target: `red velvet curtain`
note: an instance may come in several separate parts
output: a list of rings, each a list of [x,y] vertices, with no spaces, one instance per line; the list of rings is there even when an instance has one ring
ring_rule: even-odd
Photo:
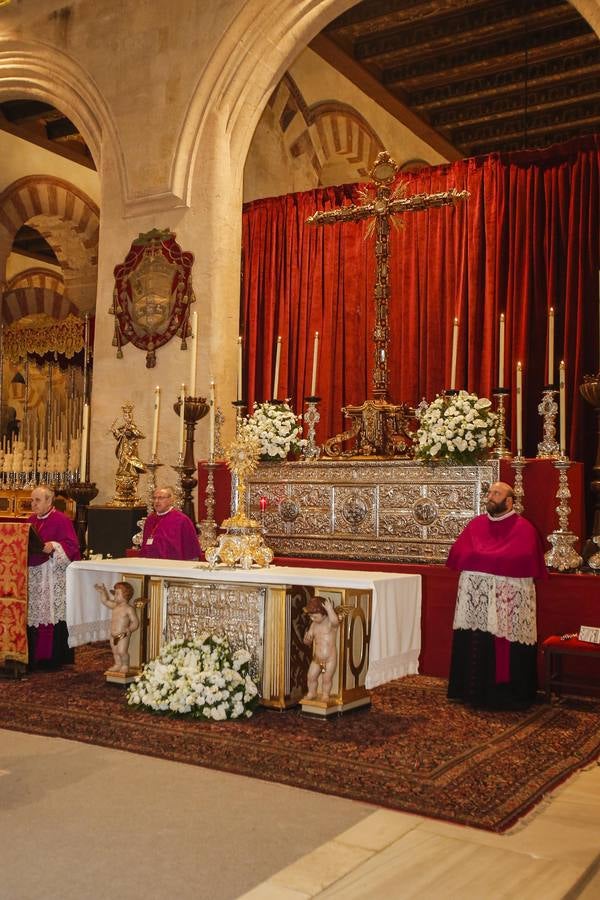
[[[546,378],[548,309],[556,310],[555,348],[556,382],[561,358],[567,363],[568,450],[573,458],[589,460],[595,446],[592,411],[579,396],[582,375],[599,370],[598,272],[600,259],[599,218],[600,137],[594,136],[549,149],[469,159],[403,176],[408,194],[468,188],[471,199],[456,206],[405,214],[391,236],[390,374],[389,399],[415,404],[424,396],[429,400],[449,385],[453,317],[459,318],[458,385],[488,397],[498,380],[498,337],[500,312],[506,315],[505,383],[514,399],[516,362],[521,359],[524,370],[524,451],[535,456],[542,433],[537,407]],[[277,335],[283,337],[278,398],[288,397],[299,412],[310,389],[314,332],[320,333],[317,393],[322,397],[319,441],[343,430],[342,405],[360,403],[371,393],[374,257],[373,238],[365,239],[364,224],[305,225],[310,213],[356,201],[356,184],[255,201],[244,206],[242,312],[245,400],[271,399]],[[514,426],[514,403],[509,403],[509,434]]]

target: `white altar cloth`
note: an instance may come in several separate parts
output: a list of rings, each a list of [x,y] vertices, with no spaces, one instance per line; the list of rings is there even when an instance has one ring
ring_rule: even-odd
[[[402,574],[342,569],[323,569],[276,566],[246,570],[221,567],[211,568],[205,563],[132,557],[119,559],[81,561],[73,562],[66,570],[66,619],[69,632],[69,645],[75,647],[85,643],[109,638],[111,610],[102,605],[94,585],[101,582],[109,588],[125,574],[147,575],[179,579],[273,585],[302,585],[314,587],[344,587],[373,590],[373,599],[369,666],[365,684],[368,689],[406,675],[418,673],[418,661],[421,643],[421,576],[416,574]]]

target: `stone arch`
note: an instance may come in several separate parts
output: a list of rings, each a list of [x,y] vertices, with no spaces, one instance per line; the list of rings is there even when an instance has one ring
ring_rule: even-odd
[[[2,322],[7,325],[25,316],[40,313],[45,313],[55,319],[63,318],[70,314],[79,315],[79,309],[65,297],[65,285],[61,273],[40,267],[28,269],[15,275],[7,284],[3,296],[1,315]]]
[[[246,4],[223,35],[208,64],[199,77],[178,139],[172,171],[172,191],[189,205],[200,144],[213,146],[213,163],[226,165],[228,158],[239,189],[244,159],[260,116],[268,100],[293,59],[326,24],[355,4],[357,0],[264,0],[259,4]],[[198,171],[206,172],[206,159]],[[228,146],[223,142],[226,135]]]
[[[305,157],[321,185],[364,180],[378,152],[384,149],[381,140],[363,116],[350,105],[336,101],[321,102],[309,107],[295,81],[290,74],[286,72],[269,100],[269,105],[274,112],[288,152],[292,158]]]
[[[0,101],[17,98],[30,98],[49,103],[61,110],[77,126],[90,150],[98,171],[108,162],[116,171],[123,198],[127,197],[129,192],[126,166],[115,123],[107,103],[93,80],[78,63],[57,48],[40,43],[0,37]]]
[[[67,298],[80,311],[90,311],[95,305],[99,227],[99,211],[97,206],[85,193],[70,183],[52,176],[38,175],[21,178],[9,185],[0,195],[0,273],[6,272],[6,264],[16,233],[22,225],[29,224],[41,233],[53,250],[62,269]]]

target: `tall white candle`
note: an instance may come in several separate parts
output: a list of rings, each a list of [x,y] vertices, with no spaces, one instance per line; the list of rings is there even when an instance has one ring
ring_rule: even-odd
[[[505,342],[505,314],[501,313],[500,317],[499,338],[499,357],[498,380],[498,388],[504,388],[504,364]]]
[[[281,352],[281,336],[278,336],[277,341],[276,353],[275,366],[274,378],[273,383],[273,393],[272,397],[275,401],[277,398],[279,379],[280,360]]]
[[[548,371],[547,384],[552,385],[554,382],[554,308],[550,306],[548,318]]]
[[[523,385],[522,364],[519,360],[517,364],[516,375],[516,451],[518,457],[522,456],[522,417]]]
[[[209,421],[209,460],[211,463],[214,459],[215,445],[215,384],[214,380],[211,380],[210,385],[210,398]]]
[[[154,405],[154,411],[153,426],[151,450],[152,457],[155,458],[157,454],[158,431],[160,404],[160,386],[155,386]]]
[[[450,389],[455,391],[456,385],[457,350],[458,346],[458,336],[459,320],[455,316],[453,324],[452,352],[451,367]]]
[[[88,440],[89,418],[89,406],[86,402],[83,408],[82,421],[81,442],[80,465],[80,482],[87,482],[87,454]]]
[[[566,398],[565,375],[565,362],[561,360],[559,367],[559,435],[560,452],[561,456],[566,456]]]
[[[190,363],[189,386],[189,395],[194,398],[196,394],[196,365],[197,343],[197,313],[195,310],[191,315],[191,328],[192,332],[190,350]]]
[[[318,356],[319,334],[320,332],[316,331],[314,336],[313,355],[312,374],[310,395],[315,397],[316,387]]]
[[[237,399],[238,401],[242,400],[242,374],[243,368],[242,364],[243,360],[243,349],[242,338],[240,335],[237,340]]]
[[[183,456],[184,440],[185,408],[186,385],[182,383],[181,385],[180,402],[180,411],[179,434],[179,454]]]

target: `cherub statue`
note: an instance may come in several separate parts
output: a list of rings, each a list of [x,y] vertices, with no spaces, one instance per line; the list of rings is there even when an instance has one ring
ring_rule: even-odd
[[[104,584],[96,584],[95,588],[100,594],[100,599],[103,604],[112,610],[110,645],[113,653],[114,661],[113,670],[127,675],[129,668],[129,646],[131,634],[139,628],[139,621],[136,611],[129,605],[134,592],[132,585],[128,582],[116,582],[110,593]]]
[[[331,600],[315,596],[310,599],[303,611],[311,618],[311,624],[305,634],[303,640],[305,644],[313,646],[313,657],[310,664],[307,677],[308,691],[305,699],[317,699],[318,677],[322,675],[320,699],[328,701],[331,691],[333,678],[337,665],[337,637],[339,625],[339,620]]]

